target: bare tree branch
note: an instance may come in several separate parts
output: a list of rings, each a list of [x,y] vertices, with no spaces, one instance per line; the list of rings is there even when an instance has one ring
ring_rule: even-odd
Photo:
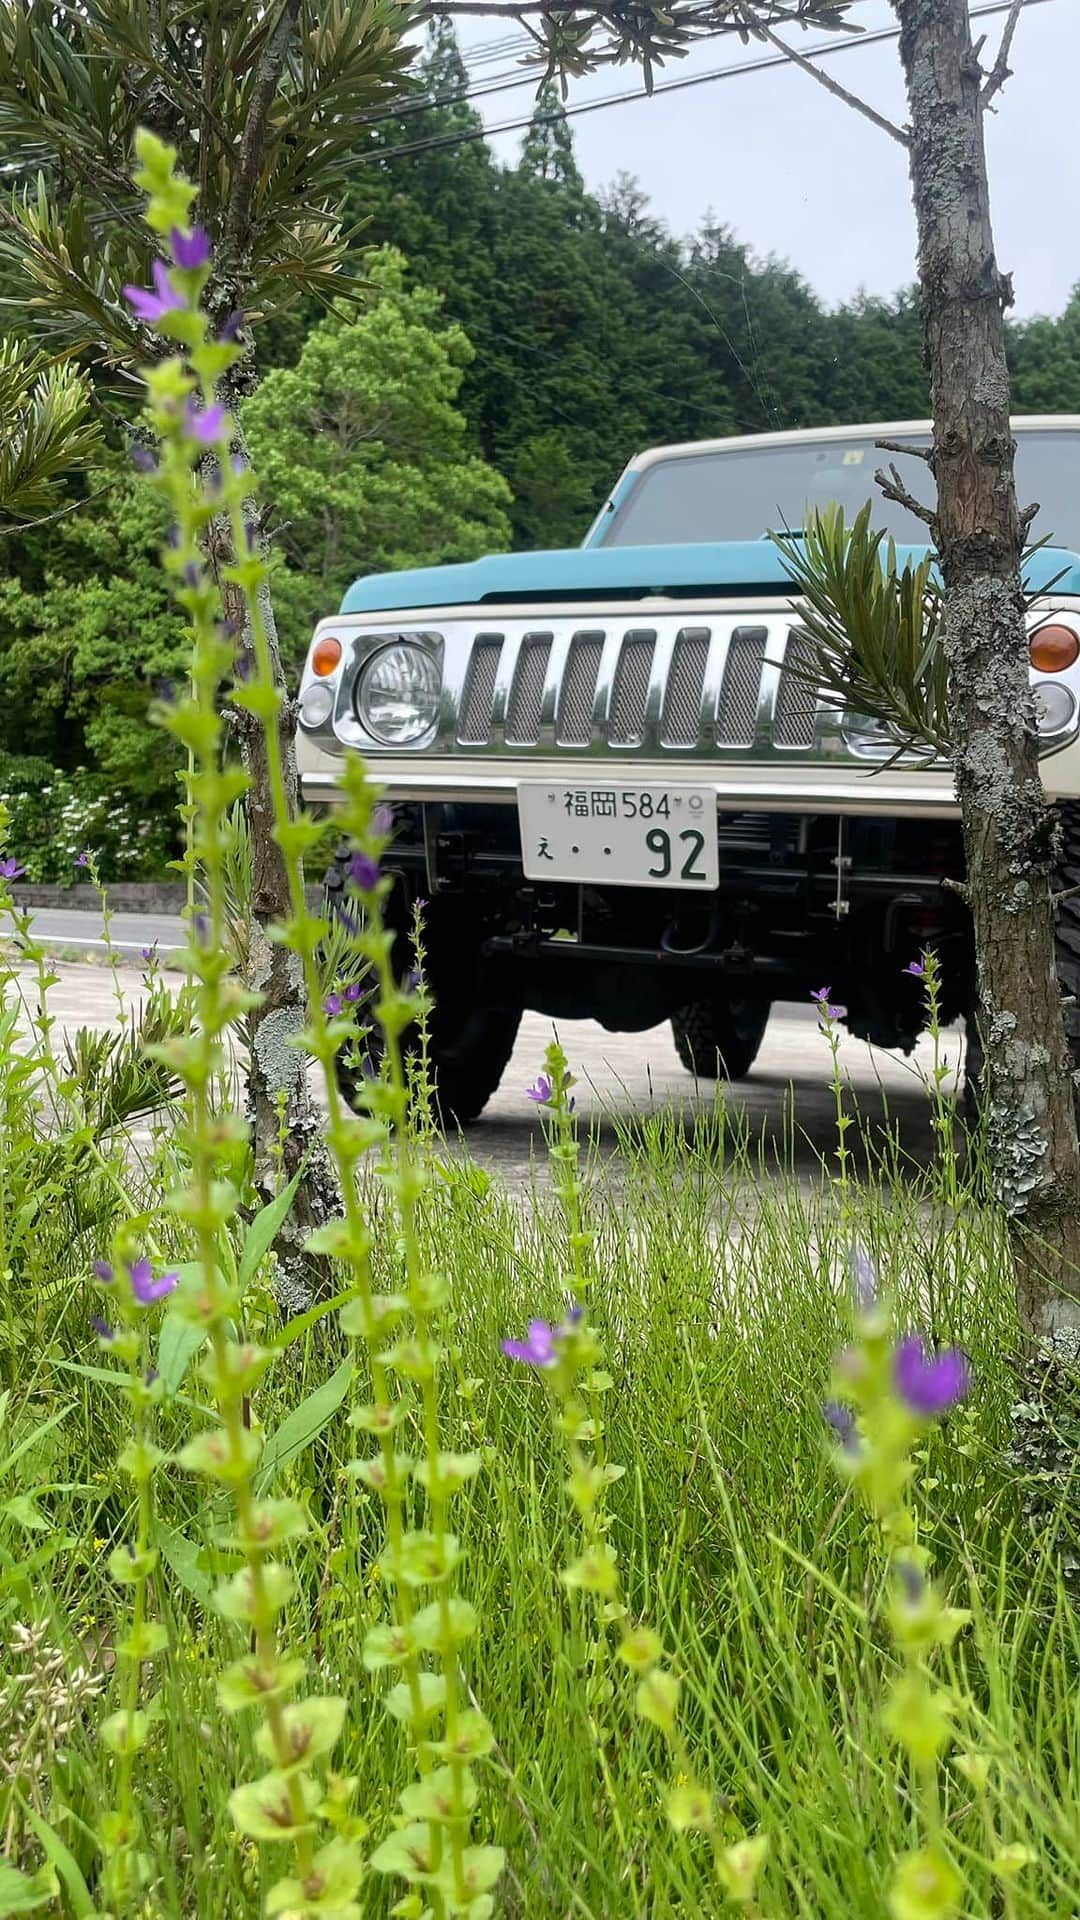
[[[880,488],[885,498],[903,507],[922,521],[936,535],[936,517],[933,511],[917,500],[906,487],[896,466],[891,464],[887,474],[881,469],[875,475],[875,482]]]
[[[1025,541],[1030,530],[1041,509],[1041,503],[1035,502],[1023,509],[1020,514],[1020,524],[1021,540]]]
[[[980,104],[984,109],[1012,74],[1008,63],[1012,43],[1026,0],[1014,0],[1004,29],[996,61],[985,81],[980,94]]]
[[[796,66],[818,82],[823,88],[906,148],[910,146],[909,135],[857,95],[853,94],[811,59],[800,53],[783,41],[767,26],[762,26],[759,30],[762,37]]]
[[[875,448],[921,459],[933,470],[935,457],[932,448],[923,448],[909,443],[899,442],[883,438],[875,441]]]

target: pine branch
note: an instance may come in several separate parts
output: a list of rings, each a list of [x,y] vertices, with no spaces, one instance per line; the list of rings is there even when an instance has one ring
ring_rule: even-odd
[[[244,249],[249,232],[254,198],[262,164],[269,119],[298,17],[300,0],[284,0],[278,20],[262,51],[240,144],[238,161],[232,184],[223,230],[223,241],[227,254],[235,259]]]
[[[1011,47],[1026,0],[1013,0],[1012,8],[1007,19],[995,64],[986,78],[980,94],[980,104],[984,109],[1011,76],[1012,71],[1008,64]]]

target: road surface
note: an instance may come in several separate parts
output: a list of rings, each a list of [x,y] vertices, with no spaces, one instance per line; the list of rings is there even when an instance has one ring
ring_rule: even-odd
[[[765,1147],[765,1165],[785,1161],[809,1176],[834,1146],[829,1050],[809,1007],[777,1005],[753,1071],[745,1081],[724,1091],[727,1109]],[[582,1115],[596,1122],[601,1148],[612,1149],[620,1121],[659,1107],[675,1106],[687,1128],[713,1103],[714,1089],[707,1083],[698,1089],[678,1061],[667,1024],[644,1034],[609,1034],[592,1022],[560,1021],[558,1031],[579,1082],[577,1097]],[[522,1022],[518,1042],[499,1089],[480,1120],[467,1129],[466,1142],[472,1158],[516,1187],[529,1181],[542,1143],[538,1114],[523,1092],[540,1070],[553,1023],[530,1013]],[[929,1103],[917,1071],[930,1065],[930,1043],[924,1040],[911,1058],[878,1051],[846,1035],[841,1040],[841,1065],[864,1120],[876,1131],[886,1119],[897,1128],[902,1147],[920,1160],[930,1151]],[[108,968],[59,961],[50,1005],[62,1028],[109,1026],[117,1018],[113,983]],[[133,1005],[141,993],[140,949],[156,940],[163,955],[180,942],[180,922],[169,918],[116,914],[113,924],[123,990]],[[59,951],[101,949],[100,918],[63,908],[39,913],[35,926]],[[963,1052],[959,1033],[946,1038],[947,1057],[954,1066]]]

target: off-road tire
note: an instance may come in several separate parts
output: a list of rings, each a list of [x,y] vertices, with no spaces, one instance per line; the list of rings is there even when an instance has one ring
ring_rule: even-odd
[[[689,1004],[672,1016],[671,1025],[677,1053],[683,1066],[699,1079],[717,1079],[732,1082],[743,1079],[750,1071],[763,1041],[772,1004],[767,1000],[733,997],[698,1000]]]
[[[475,982],[477,957],[447,914],[436,909],[425,926],[426,970],[434,1006],[430,1015],[428,1059],[436,1118],[451,1131],[476,1119],[496,1091],[513,1050],[521,1017],[520,1010],[479,1005],[471,990]],[[351,1062],[337,1056],[338,1082],[347,1101],[356,1106],[359,1088],[378,1072],[382,1053],[378,1034],[365,1032]],[[326,918],[333,920],[360,908],[348,896],[346,883],[350,848],[343,844],[325,875]],[[410,965],[408,923],[403,913],[395,913],[392,898],[387,919],[398,935],[394,961],[402,978]],[[418,1048],[419,1034],[411,1028],[401,1038],[406,1055]]]

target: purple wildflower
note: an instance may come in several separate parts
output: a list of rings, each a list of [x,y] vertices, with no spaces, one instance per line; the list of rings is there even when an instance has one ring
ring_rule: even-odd
[[[345,1002],[351,1005],[356,1003],[361,999],[363,992],[363,983],[359,981],[352,981],[345,987],[343,997]]]
[[[822,1408],[823,1416],[836,1436],[845,1452],[852,1454],[858,1452],[858,1439],[854,1413],[849,1407],[838,1401],[827,1401]]]
[[[255,672],[255,663],[249,654],[242,653],[237,658],[234,664],[234,672],[236,680],[242,684],[246,684],[252,680]]]
[[[210,263],[210,243],[208,233],[201,227],[197,226],[189,234],[173,227],[170,237],[173,258],[177,267],[189,271],[201,269]]]
[[[522,1341],[504,1339],[501,1343],[501,1351],[509,1358],[539,1369],[548,1369],[557,1363],[557,1354],[555,1344],[556,1330],[546,1322],[536,1319],[530,1322],[527,1337]]]
[[[149,474],[157,474],[157,463],[152,452],[148,448],[136,445],[131,448],[130,456],[132,463],[139,471]]]
[[[324,1013],[331,1018],[341,1015],[343,1003],[342,996],[337,993],[330,993],[323,1004]]]
[[[19,864],[15,857],[10,856],[0,861],[0,877],[11,880],[20,878],[25,874],[26,870],[25,866]]]
[[[959,1348],[950,1348],[937,1355],[929,1354],[921,1336],[913,1333],[899,1342],[894,1353],[894,1384],[899,1395],[912,1412],[923,1417],[932,1417],[945,1411],[968,1393],[970,1381],[970,1370],[967,1358]]]
[[[538,1104],[548,1105],[552,1101],[554,1089],[550,1077],[545,1074],[541,1073],[534,1084],[525,1090],[527,1098]]]
[[[170,1294],[177,1285],[179,1276],[174,1272],[165,1272],[155,1279],[150,1261],[147,1256],[142,1256],[128,1266],[128,1273],[134,1298],[140,1306],[150,1306]]]
[[[91,1325],[100,1340],[105,1343],[111,1342],[115,1337],[114,1332],[101,1317],[96,1315],[91,1317]]]
[[[216,404],[202,410],[189,402],[185,415],[185,436],[205,446],[216,445],[223,437],[226,419],[225,408]]]
[[[197,561],[189,561],[182,570],[181,577],[184,586],[190,589],[196,589],[200,586],[202,579],[202,571]]]
[[[157,946],[155,941],[151,946],[140,949],[140,956],[144,963],[149,967],[155,966],[157,959]]]
[[[114,1271],[112,1265],[104,1260],[98,1259],[93,1262],[93,1272],[98,1281],[104,1284],[110,1284],[114,1278]]]
[[[155,291],[129,286],[123,288],[124,293],[137,318],[149,324],[154,324],[169,312],[182,308],[185,302],[172,286],[168,276],[167,263],[155,259],[152,269]]]
[[[916,978],[924,978],[926,973],[926,967],[922,960],[913,960],[901,972]]]
[[[911,1560],[901,1559],[896,1564],[896,1571],[904,1591],[905,1598],[910,1606],[917,1606],[922,1601],[926,1590],[926,1581],[920,1569]]]
[[[379,883],[380,873],[377,861],[363,851],[355,851],[349,860],[349,873],[351,881],[362,891],[368,893],[374,892]]]
[[[227,317],[218,336],[218,344],[227,345],[235,342],[245,323],[245,313],[239,309],[234,309]]]
[[[831,1004],[831,988],[827,986],[811,992],[810,998],[817,1005],[820,1018],[825,1023],[834,1022],[843,1018],[847,1010],[845,1006]]]
[[[858,1307],[865,1312],[872,1310],[877,1301],[878,1275],[873,1261],[866,1249],[856,1244],[851,1247],[848,1257],[853,1293]]]

